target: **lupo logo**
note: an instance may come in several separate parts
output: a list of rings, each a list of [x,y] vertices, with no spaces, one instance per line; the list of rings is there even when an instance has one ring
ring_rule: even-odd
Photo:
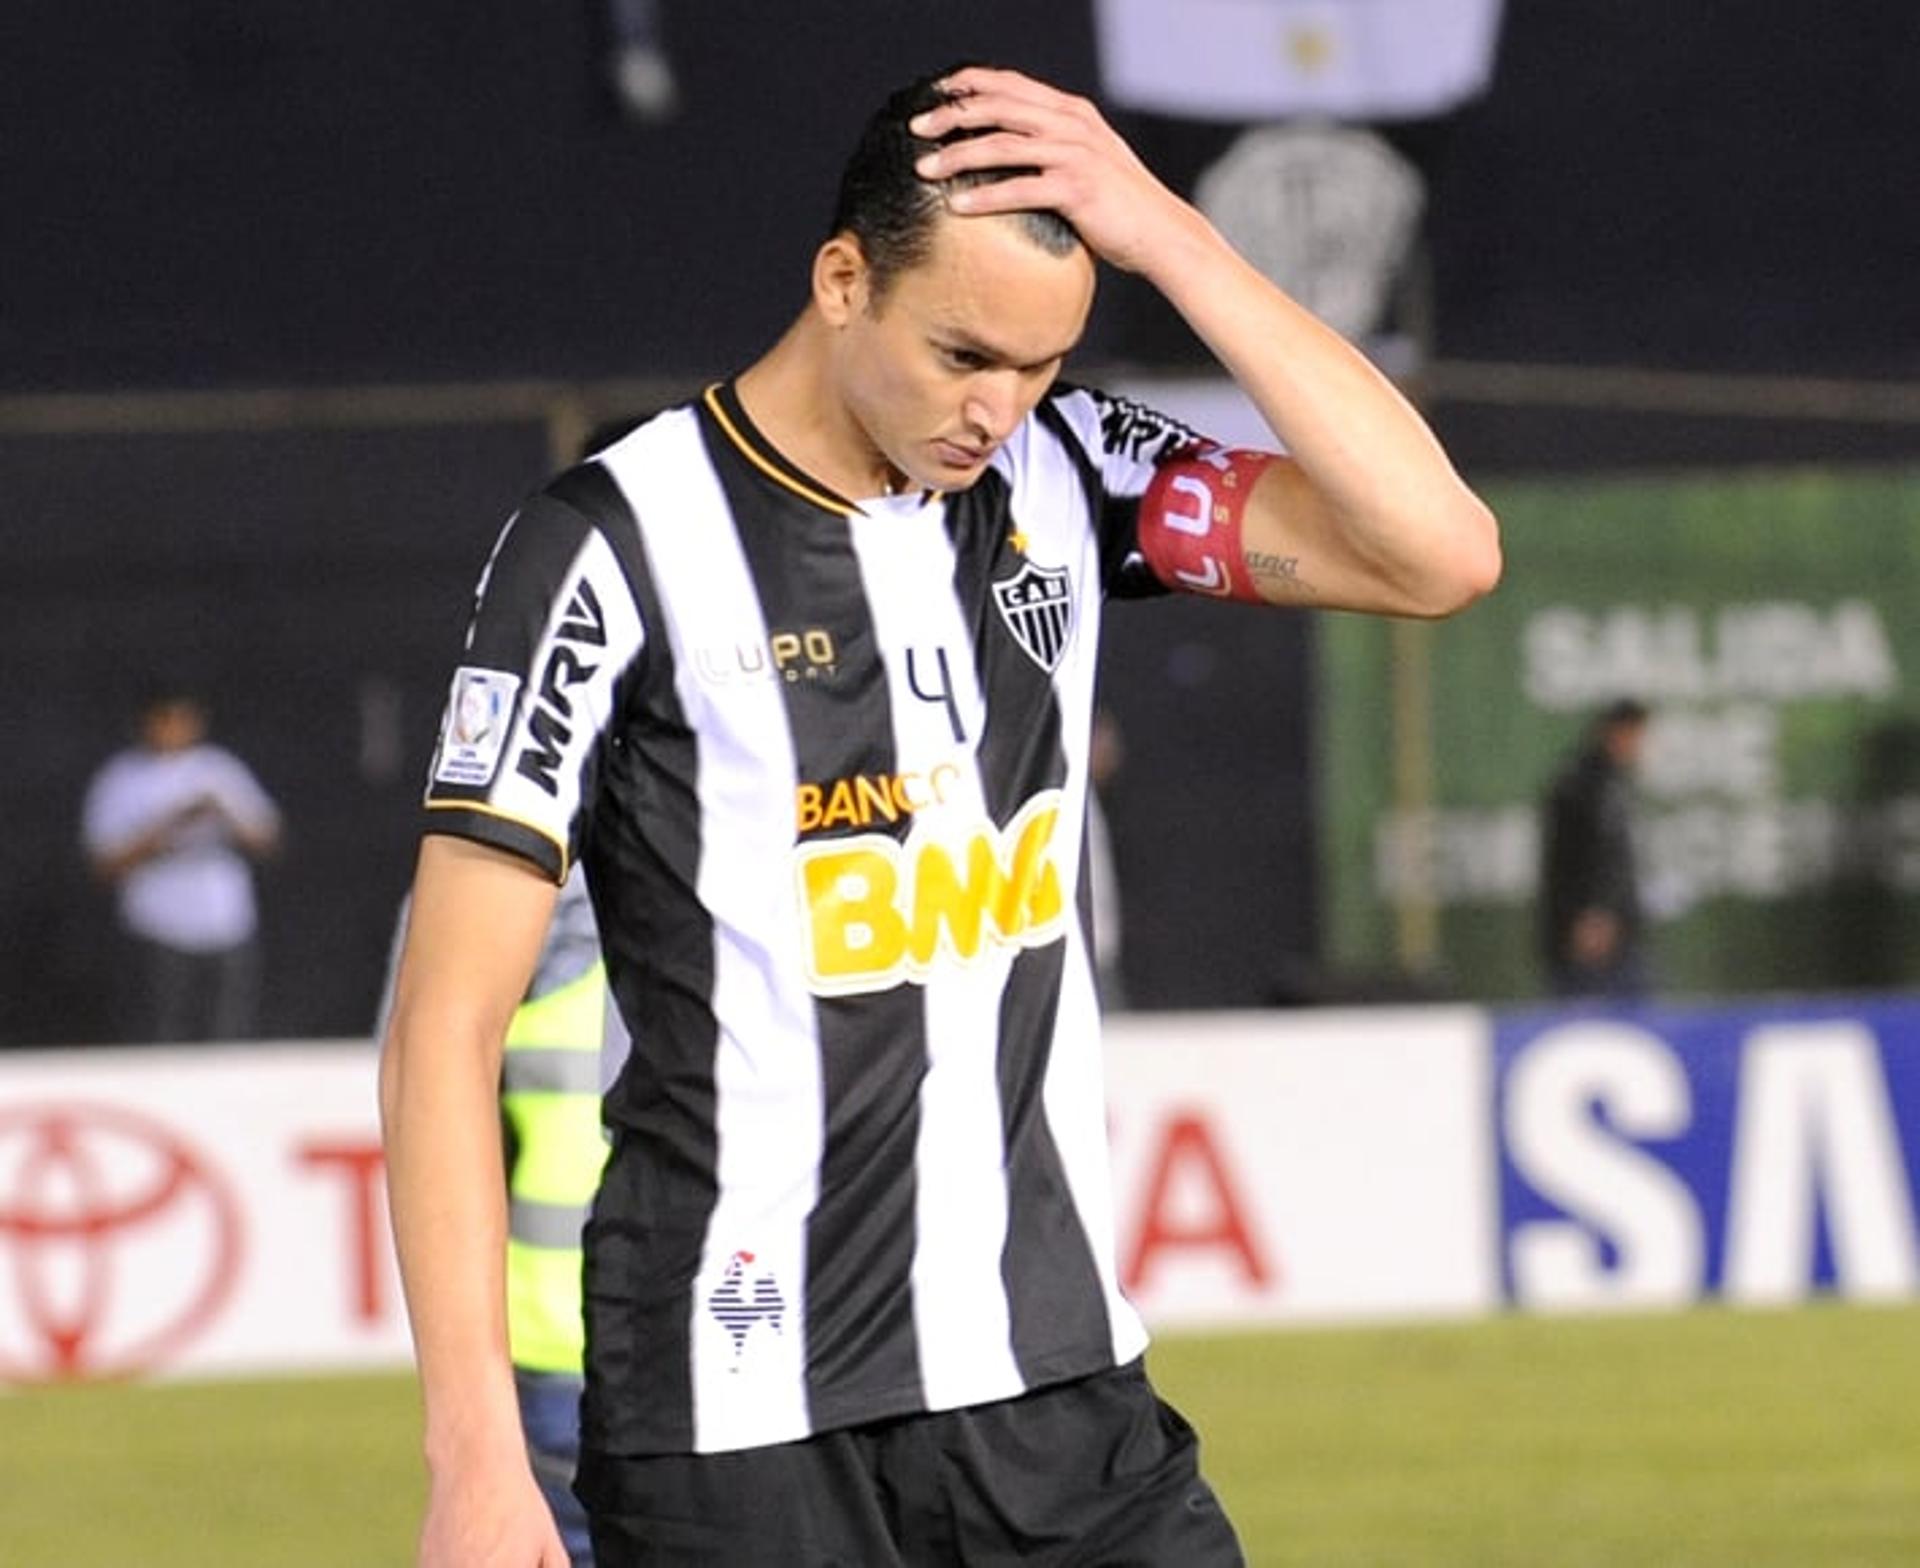
[[[241,1236],[238,1204],[219,1176],[174,1130],[117,1107],[49,1103],[0,1109],[0,1381],[39,1382],[135,1377],[161,1368],[208,1326],[228,1298],[237,1279]]]

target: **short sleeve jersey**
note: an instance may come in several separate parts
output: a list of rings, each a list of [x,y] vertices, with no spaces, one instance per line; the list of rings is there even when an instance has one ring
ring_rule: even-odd
[[[1157,464],[1197,439],[1179,423],[1092,390],[1055,388],[967,491],[848,501],[783,459],[725,386],[659,416],[547,486],[511,518],[486,568],[427,789],[428,826],[520,854],[558,881],[577,860],[588,876],[617,1001],[636,1044],[605,1105],[616,1144],[587,1234],[588,1447],[613,1454],[733,1451],[901,1414],[985,1403],[1132,1359],[1146,1338],[1116,1279],[1091,939],[1082,910],[1089,735],[1103,599],[1158,590],[1135,549],[1138,500]]]

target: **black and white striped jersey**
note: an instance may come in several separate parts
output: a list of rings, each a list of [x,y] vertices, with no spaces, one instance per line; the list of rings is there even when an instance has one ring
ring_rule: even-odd
[[[427,788],[428,826],[521,853],[557,878],[584,863],[619,1003],[637,1043],[606,1104],[616,1146],[588,1233],[589,1446],[611,1453],[708,1452],[771,1444],[862,1421],[996,1400],[1134,1358],[1146,1335],[1117,1288],[1091,938],[1080,910],[1090,725],[1103,596],[1157,590],[1134,549],[1137,502],[1157,463],[1195,438],[1172,420],[1092,391],[1056,388],[965,492],[846,501],[800,471],[764,442],[728,386],[653,420],[551,483],[511,519],[489,561]]]

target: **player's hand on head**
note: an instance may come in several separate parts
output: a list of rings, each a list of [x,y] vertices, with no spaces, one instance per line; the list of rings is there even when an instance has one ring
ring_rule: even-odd
[[[1125,270],[1148,272],[1184,221],[1198,216],[1148,169],[1091,102],[1013,71],[971,66],[944,79],[953,100],[915,118],[908,127],[918,136],[934,141],[958,129],[978,133],[950,143],[924,157],[916,167],[923,178],[940,181],[966,172],[1011,168],[1033,171],[952,193],[949,206],[965,216],[1048,208],[1065,216],[1096,255]]]

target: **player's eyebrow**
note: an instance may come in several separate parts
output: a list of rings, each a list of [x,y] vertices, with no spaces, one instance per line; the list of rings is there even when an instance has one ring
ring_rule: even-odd
[[[995,365],[1009,365],[1021,370],[1033,370],[1042,368],[1064,358],[1078,344],[1079,336],[1055,352],[1025,363],[1008,350],[981,338],[967,329],[955,327],[936,327],[933,335],[943,346],[974,354]]]

